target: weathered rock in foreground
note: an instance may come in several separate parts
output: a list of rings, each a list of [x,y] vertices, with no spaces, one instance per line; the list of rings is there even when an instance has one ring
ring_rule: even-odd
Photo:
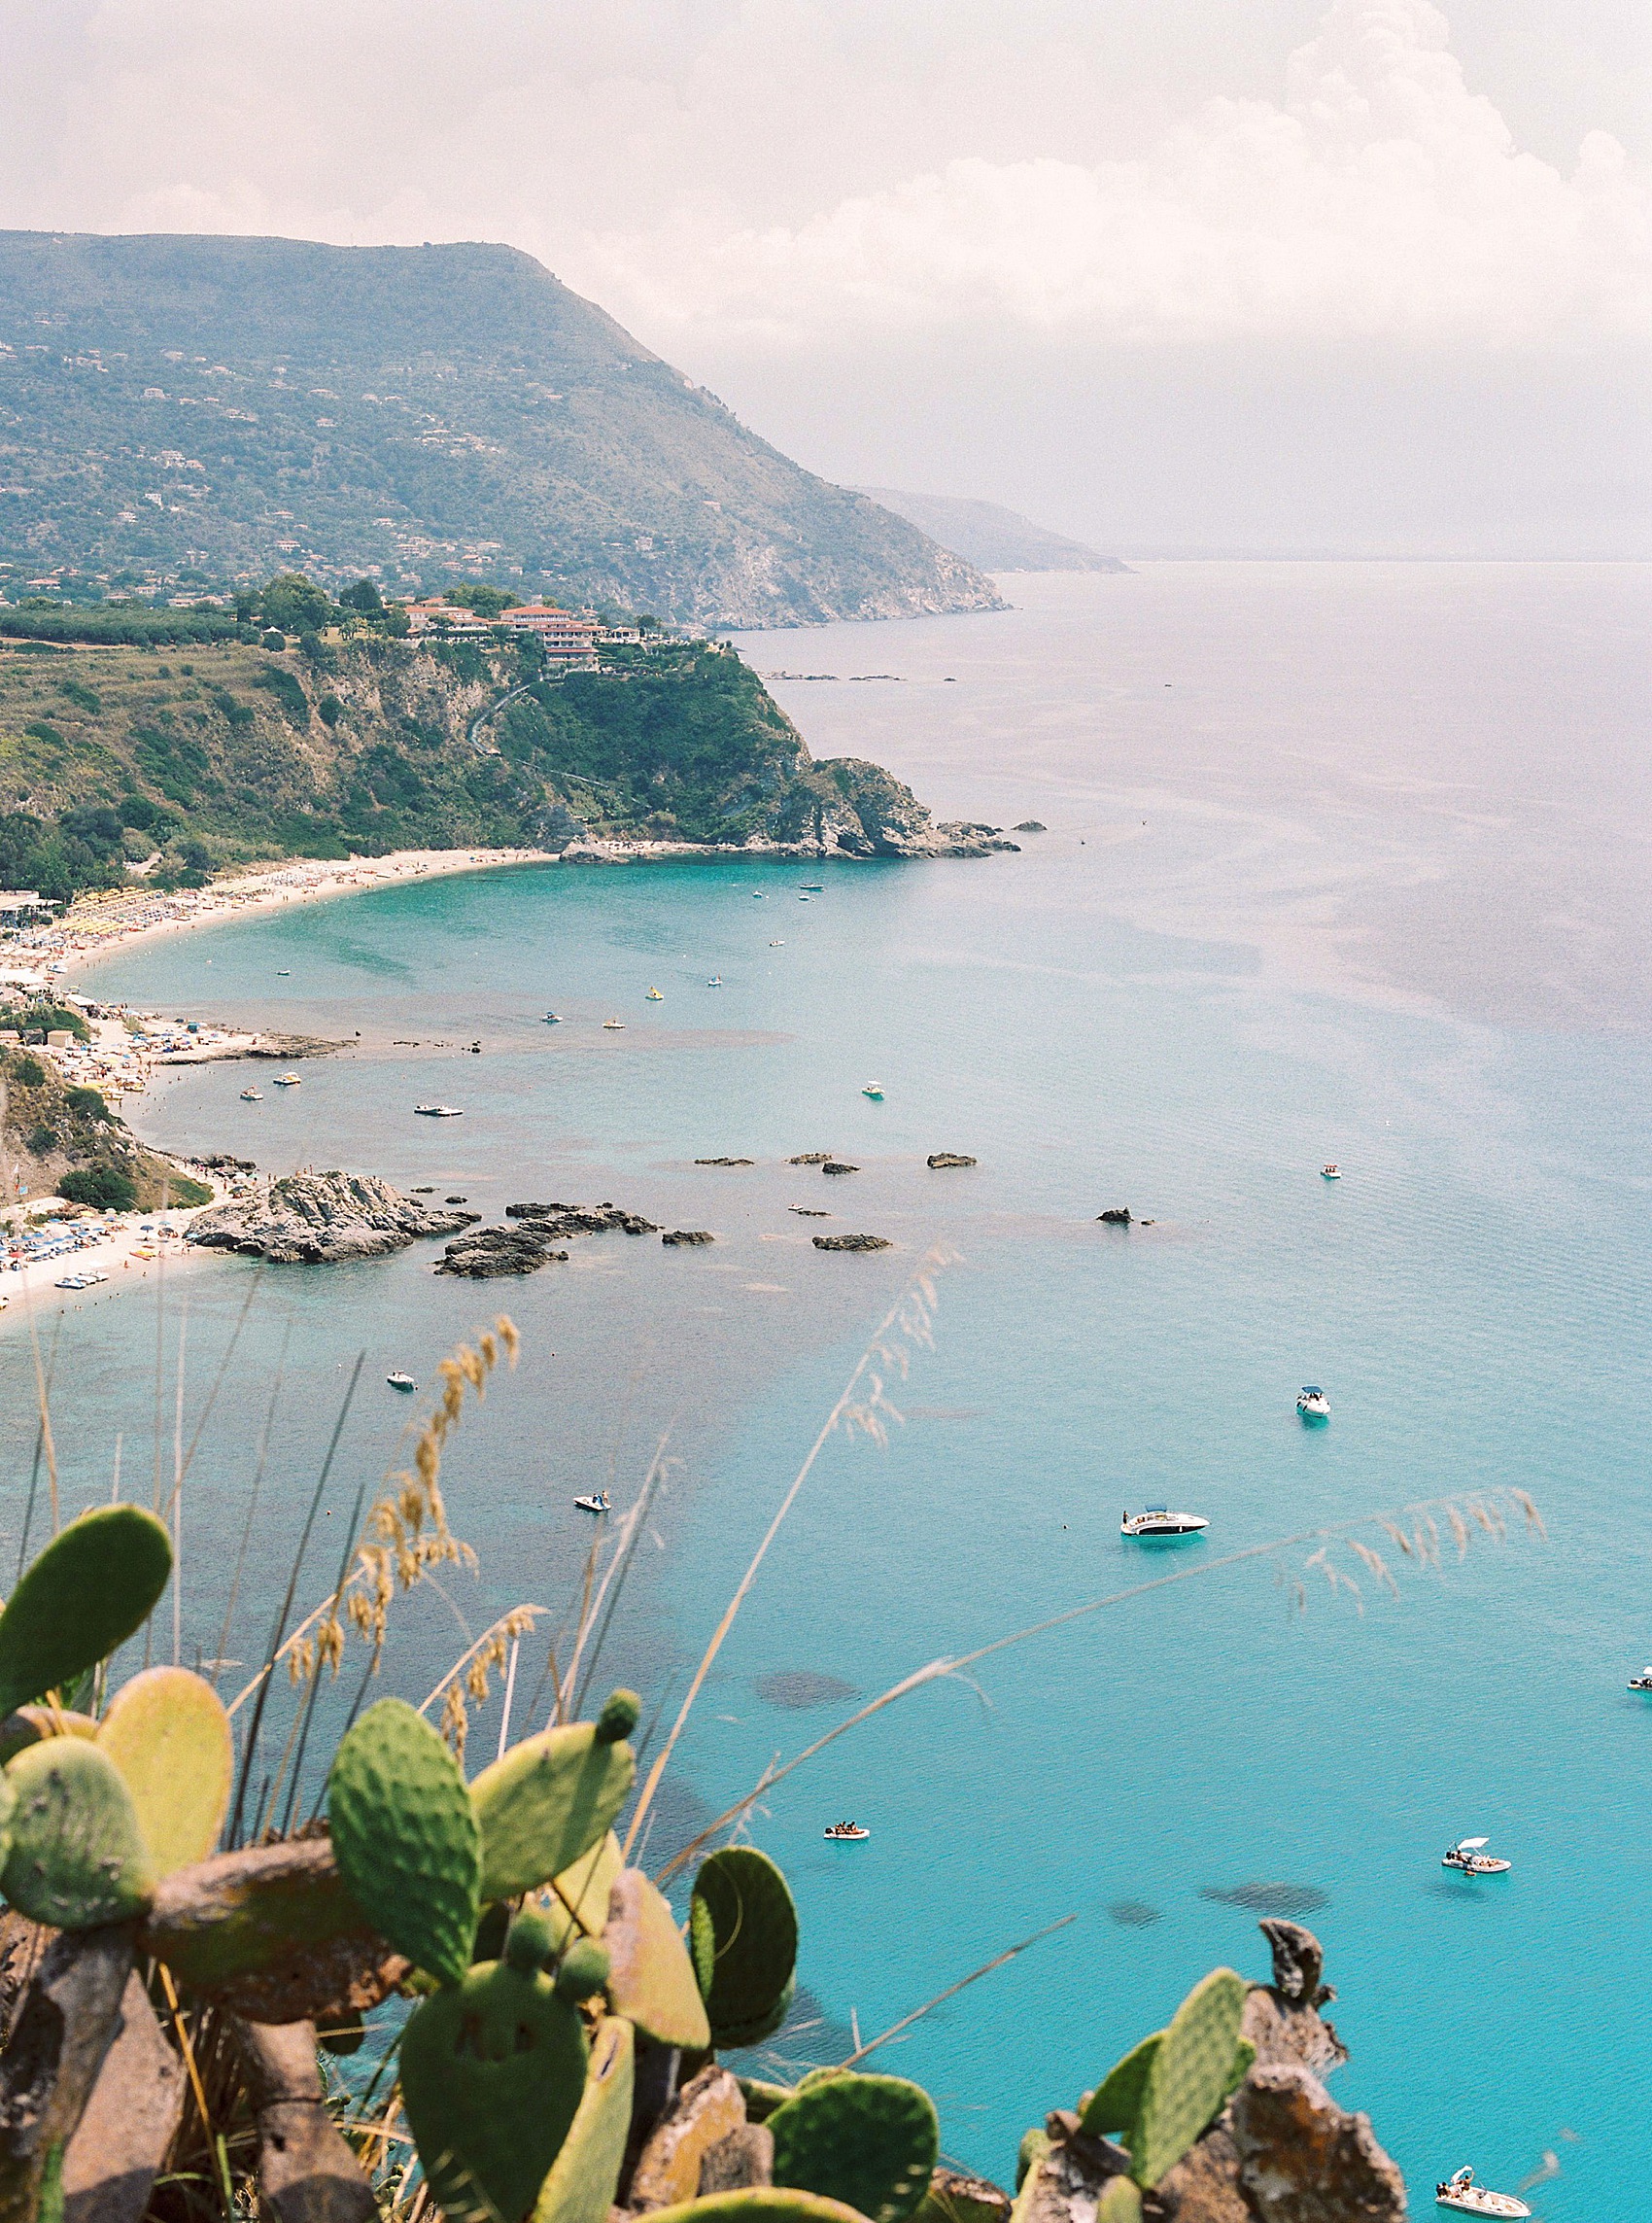
[[[892,1247],[888,1239],[866,1233],[853,1233],[839,1235],[816,1235],[810,1239],[817,1250],[835,1252],[873,1252]]]
[[[975,1167],[978,1164],[977,1158],[969,1155],[943,1151],[929,1155],[926,1162],[929,1169],[946,1169]]]
[[[552,1201],[516,1203],[505,1206],[506,1219],[533,1223],[549,1236],[561,1238],[579,1234],[622,1231],[633,1236],[659,1232],[656,1224],[606,1201],[595,1206]]]
[[[493,1278],[532,1273],[554,1261],[567,1262],[568,1251],[553,1249],[551,1235],[534,1225],[515,1228],[478,1228],[447,1245],[443,1258],[433,1267],[434,1273],[474,1278]]]
[[[422,1237],[451,1234],[480,1218],[476,1213],[429,1207],[401,1194],[378,1177],[332,1171],[288,1175],[261,1185],[254,1196],[207,1209],[189,1226],[186,1239],[192,1243],[263,1257],[277,1263],[329,1263],[387,1255]]]
[[[1238,2157],[1239,2181],[1262,2223],[1399,2223],[1406,2213],[1406,2194],[1399,2171],[1377,2141],[1368,2115],[1344,2111],[1304,2066],[1257,2063],[1242,2085],[1232,2104],[1232,2135]]]

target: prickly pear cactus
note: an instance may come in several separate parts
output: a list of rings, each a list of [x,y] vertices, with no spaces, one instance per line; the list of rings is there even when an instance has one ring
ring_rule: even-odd
[[[172,1548],[165,1526],[154,1514],[133,1505],[98,1508],[70,1522],[28,1568],[0,1615],[0,1719],[50,1690],[61,1691],[141,1627],[162,1593],[172,1569]]]
[[[1147,2076],[1164,2033],[1155,2032],[1141,2041],[1113,2067],[1082,2111],[1080,2129],[1086,2136],[1130,2132],[1137,2122]]]
[[[115,1762],[95,1744],[76,1737],[56,1737],[25,1748],[4,1771],[16,1802],[11,1816],[10,1848],[0,1879],[0,1888],[12,1905],[36,1922],[74,1931],[128,1919],[145,1909],[155,1880],[133,1803]]]
[[[627,1692],[614,1692],[597,1721],[551,1729],[522,1741],[477,1776],[469,1789],[482,1834],[484,1898],[514,1898],[564,1873],[605,1835],[635,1781],[635,1758],[625,1737],[637,1719],[636,1700]]]
[[[602,1937],[611,1964],[607,1990],[612,2010],[633,2022],[641,2033],[658,2043],[699,2053],[711,2044],[710,2027],[691,1962],[668,1901],[637,1869],[626,1869],[617,1878],[610,1894],[609,1917]]]
[[[422,2002],[405,2027],[399,2051],[403,2102],[430,2190],[448,2214],[474,2223],[478,2216],[520,2223],[533,2207],[581,2106],[587,2084],[588,2047],[579,2011],[544,1972],[541,1962],[548,1931],[538,1917],[522,1917],[512,1926],[503,1960],[470,1968],[460,1981]]]
[[[614,2016],[599,2024],[592,2040],[585,2085],[572,2124],[537,2197],[533,2223],[607,2223],[625,2153],[633,2105],[635,2038],[632,2025]]]
[[[690,1906],[690,1943],[696,1975],[710,2024],[712,2043],[719,2051],[757,2044],[779,2029],[793,2000],[798,1933],[796,1909],[780,1869],[766,1856],[752,1848],[735,1846],[708,1857],[697,1874]]]
[[[1141,2223],[1143,2211],[1140,2190],[1130,2177],[1116,2176],[1104,2188],[1096,2207],[1096,2223]]]
[[[386,1939],[447,1985],[457,1983],[469,1964],[479,1909],[481,1866],[480,1834],[462,1773],[438,1732],[403,1701],[388,1698],[368,1709],[341,1742],[328,1778],[327,1804],[333,1854],[349,1891]]]
[[[1148,2067],[1136,2123],[1126,2131],[1125,2142],[1131,2156],[1133,2178],[1144,2187],[1155,2186],[1214,2119],[1231,2087],[1247,1986],[1233,1970],[1219,1967],[1193,1988],[1161,2036]]]
[[[96,1730],[96,1743],[114,1762],[127,1785],[156,1877],[202,1860],[214,1852],[227,1809],[234,1766],[232,1731],[223,1701],[202,1678],[179,1667],[156,1667],[141,1674],[121,1687]]]
[[[17,1708],[0,1723],[0,1767],[26,1747],[53,1736],[69,1735],[91,1739],[96,1737],[99,1725],[96,1719],[85,1714],[52,1705],[30,1704]]]
[[[623,1855],[617,1838],[611,1828],[552,1880],[555,1894],[585,1935],[600,1936],[606,1923],[611,1888],[624,1866]]]
[[[654,2210],[648,2223],[866,2223],[866,2217],[841,2201],[796,2189],[758,2187],[742,2188]]]
[[[803,2090],[768,2119],[774,2141],[773,2181],[843,2202],[876,2223],[900,2223],[916,2209],[926,2194],[938,2153],[939,2126],[932,2101],[916,2084],[889,2076],[845,2074]]]

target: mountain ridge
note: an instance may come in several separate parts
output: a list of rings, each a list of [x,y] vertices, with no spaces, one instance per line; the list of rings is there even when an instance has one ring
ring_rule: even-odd
[[[0,555],[17,573],[245,581],[290,566],[334,580],[364,573],[395,593],[484,575],[583,605],[645,610],[682,622],[753,627],[998,608],[998,593],[979,571],[876,503],[808,472],[745,427],[720,402],[521,251],[489,243],[351,249],[270,237],[0,231]]]
[[[982,572],[1059,571],[1124,573],[1129,568],[1121,559],[1104,554],[1043,526],[1005,505],[979,499],[918,494],[897,489],[862,487],[858,491],[904,519]]]

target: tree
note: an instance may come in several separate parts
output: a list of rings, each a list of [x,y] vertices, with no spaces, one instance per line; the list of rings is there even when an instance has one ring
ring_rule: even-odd
[[[385,607],[378,586],[372,579],[363,577],[345,590],[339,597],[341,605],[364,615],[377,616],[383,614]]]
[[[261,613],[268,624],[289,633],[313,633],[331,620],[333,607],[326,591],[300,573],[285,573],[276,576],[263,589],[258,600]]]
[[[496,587],[480,582],[469,582],[450,591],[446,598],[451,605],[469,608],[483,619],[497,620],[506,609],[517,607],[519,598]]]

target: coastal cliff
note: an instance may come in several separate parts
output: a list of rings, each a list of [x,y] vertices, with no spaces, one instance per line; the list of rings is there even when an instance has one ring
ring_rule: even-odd
[[[403,849],[533,848],[595,861],[650,844],[702,849],[780,848],[809,855],[849,857],[972,855],[1011,846],[989,826],[944,824],[884,770],[856,758],[816,761],[756,675],[733,651],[700,642],[617,651],[611,669],[544,677],[513,642],[464,639],[435,643],[366,636],[273,651],[233,642],[193,645],[180,656],[116,645],[0,655],[0,878],[62,901],[88,887],[200,886],[222,867],[283,856],[381,856]]]

